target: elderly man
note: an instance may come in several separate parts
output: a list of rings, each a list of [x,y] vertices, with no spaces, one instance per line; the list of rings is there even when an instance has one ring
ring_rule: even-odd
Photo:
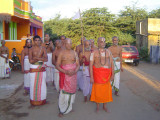
[[[45,40],[43,44],[42,42],[42,46],[46,48],[47,52],[48,60],[49,61],[45,62],[46,66],[46,81],[47,83],[52,82],[53,82],[54,72],[54,65],[52,63],[52,53],[54,49],[53,43],[50,41],[48,40],[50,39],[49,34],[45,34],[44,40]]]
[[[80,52],[84,51],[83,50],[84,41],[87,39],[84,37],[82,38],[81,39],[81,44],[77,46],[76,47],[76,51],[79,57]]]
[[[7,78],[11,77],[10,76],[10,72],[11,72],[9,65],[8,57],[9,55],[9,51],[7,47],[5,46],[5,42],[3,39],[1,42],[2,46],[0,48],[0,77],[4,79]]]
[[[60,37],[61,42],[62,46],[62,49],[65,49],[65,41],[66,37],[63,35],[61,36]]]
[[[82,77],[83,73],[82,74],[83,65],[81,62],[80,67],[80,68],[77,74],[77,78],[78,82],[79,91],[82,90],[83,90],[83,81]],[[81,44],[77,46],[76,47],[76,51],[78,55],[79,56],[82,51],[83,53],[84,41],[87,39],[84,37],[82,38],[81,39]]]
[[[47,62],[48,60],[47,56],[47,52],[45,48],[40,45],[41,40],[39,36],[34,36],[33,40],[34,42],[34,46],[29,50],[29,54],[30,70],[30,101],[31,105],[35,106],[38,105],[42,105],[46,103],[46,92],[47,94],[46,85],[46,72],[44,62]]]
[[[61,40],[56,40],[55,45],[56,45],[56,49],[55,50],[52,54],[52,64],[56,66],[56,64],[58,56],[60,53],[62,49],[62,47]],[[54,74],[54,83],[57,91],[59,92],[59,72],[55,67]]]
[[[28,95],[30,90],[30,73],[29,75],[30,65],[28,56],[29,54],[29,50],[32,46],[32,40],[31,39],[27,39],[25,44],[24,48],[21,53],[21,63],[22,73],[24,73],[24,87],[25,91],[24,95]]]
[[[90,95],[92,87],[92,84],[90,82],[89,65],[91,52],[91,44],[89,40],[85,40],[84,43],[84,52],[81,52],[80,55],[80,63],[85,65],[83,67],[85,68],[82,70],[82,74],[83,74],[80,83],[81,81],[82,87],[83,85],[82,89],[83,87],[84,102],[87,102],[87,96]]]
[[[101,37],[99,38],[98,39],[98,47],[99,49],[94,51],[91,53],[90,60],[90,72],[91,82],[93,85],[92,84],[92,89],[90,101],[94,101],[97,105],[96,111],[98,112],[99,110],[99,104],[102,103],[103,103],[103,109],[107,112],[108,112],[108,108],[107,110],[106,105],[107,102],[111,102],[113,101],[112,96],[112,90],[110,80],[113,80],[114,75],[112,74],[113,70],[113,62],[111,54],[109,50],[105,49],[105,38]]]
[[[115,74],[114,78],[114,82],[113,80],[112,85],[115,91],[115,95],[118,96],[119,96],[118,92],[119,92],[120,76],[120,69],[123,73],[122,62],[122,47],[120,46],[118,46],[118,38],[119,37],[116,36],[112,37],[113,46],[112,44],[112,46],[108,48],[111,52],[113,56],[114,64],[114,76]]]
[[[71,39],[67,38],[66,37],[65,44],[65,48],[67,49],[62,50],[58,56],[57,63],[56,62],[56,67],[60,72],[60,87],[59,104],[59,108],[60,112],[59,114],[60,118],[63,114],[65,114],[69,113],[72,109],[72,104],[74,103],[76,90],[77,84],[77,72],[79,68],[79,60],[76,52],[71,49],[72,43]]]
[[[97,48],[94,44],[94,39],[90,39],[91,45],[91,52],[94,52],[92,51],[97,50]]]

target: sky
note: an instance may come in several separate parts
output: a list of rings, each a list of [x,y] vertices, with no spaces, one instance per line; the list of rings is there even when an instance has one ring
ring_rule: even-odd
[[[124,10],[124,7],[127,6],[131,6],[136,3],[136,6],[141,8],[145,8],[147,11],[151,11],[151,10],[160,8],[160,0],[123,0],[30,0],[31,2],[31,6],[33,7],[33,11],[38,15],[42,17],[43,21],[49,20],[55,17],[57,13],[58,14],[61,14],[61,18],[71,18],[75,16],[79,9],[82,11],[84,11],[91,8],[94,8],[99,7],[97,8],[107,7],[110,12],[114,14],[117,14],[121,11],[119,10]]]

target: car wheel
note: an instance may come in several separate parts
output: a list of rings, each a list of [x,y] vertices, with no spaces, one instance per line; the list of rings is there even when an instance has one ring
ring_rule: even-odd
[[[139,61],[138,61],[133,64],[136,66],[140,65],[139,64]]]

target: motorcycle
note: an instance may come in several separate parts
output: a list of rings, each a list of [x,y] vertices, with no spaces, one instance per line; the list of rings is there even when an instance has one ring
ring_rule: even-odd
[[[13,70],[21,70],[21,66],[20,61],[18,56],[14,55],[11,60],[10,58],[9,60],[9,65],[12,71]]]

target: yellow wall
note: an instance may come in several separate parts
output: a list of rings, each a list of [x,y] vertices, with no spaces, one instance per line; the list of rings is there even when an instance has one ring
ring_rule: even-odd
[[[156,32],[154,33],[159,32],[160,32],[160,19],[154,18],[149,18],[148,21],[148,33],[152,32]]]
[[[9,58],[11,58],[12,49],[15,48],[16,48],[16,52],[19,53],[21,53],[22,49],[23,51],[23,47],[25,44],[25,40],[6,40],[6,44],[5,44],[7,48],[8,46],[9,52]],[[18,57],[21,59],[21,58],[20,54]]]
[[[14,13],[14,4],[13,6],[14,3],[13,2],[15,1],[11,0],[0,0],[0,13],[7,13],[13,15]]]

